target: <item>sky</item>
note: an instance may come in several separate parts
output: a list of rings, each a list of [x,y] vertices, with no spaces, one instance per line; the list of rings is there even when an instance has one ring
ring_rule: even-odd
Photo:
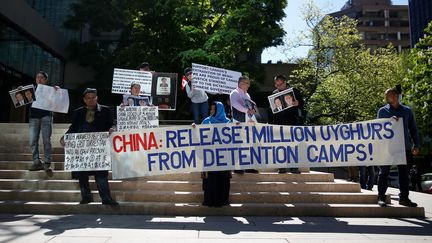
[[[286,35],[284,39],[288,39],[293,40],[298,36],[300,32],[306,30],[306,24],[302,19],[301,10],[303,6],[307,1],[305,0],[288,0],[288,5],[285,10],[286,16],[283,20],[282,24],[285,31]],[[280,60],[284,62],[288,60],[297,58],[306,57],[309,48],[305,47],[300,47],[292,49],[288,52],[283,53],[283,48],[279,46],[280,47],[273,47],[265,49],[262,54],[262,63],[267,63],[270,59],[274,63]],[[340,10],[347,0],[313,0],[320,8],[324,13],[330,13],[335,12]],[[393,0],[393,5],[408,5],[408,0]]]

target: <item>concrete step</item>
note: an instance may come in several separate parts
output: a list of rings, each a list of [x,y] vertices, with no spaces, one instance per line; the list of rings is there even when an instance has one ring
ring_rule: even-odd
[[[31,150],[27,140],[24,145],[22,141],[18,144],[8,143],[8,146],[4,146],[0,145],[0,153],[18,153],[31,154]],[[59,143],[57,147],[53,146],[56,145],[52,143],[52,153],[55,154],[64,154],[64,148],[60,146],[60,144]],[[39,145],[39,150],[42,154],[43,152],[43,150],[42,141],[40,141]]]
[[[15,129],[19,131],[23,129],[28,129],[28,123],[0,123],[0,129],[7,131],[10,131]],[[68,129],[70,125],[70,123],[53,123],[53,130],[60,129]]]
[[[231,203],[327,203],[350,204],[377,204],[377,195],[370,193],[329,193],[323,192],[319,193],[299,192],[293,192],[289,193],[281,192],[233,192],[230,196]],[[155,191],[147,190],[141,191],[111,191],[111,194],[116,200],[126,202],[157,202],[198,203],[203,201],[203,192]],[[80,190],[0,190],[0,200],[9,201],[53,201],[76,202],[81,200]],[[93,197],[96,202],[100,202],[100,198],[97,191],[92,191]],[[388,195],[386,203],[390,203],[390,198]]]
[[[242,175],[234,174],[233,172],[232,179],[234,181],[246,181],[269,182],[333,182],[334,179],[332,174],[317,172],[311,172],[299,174],[290,174],[292,173],[282,174],[272,173],[264,172],[266,173],[252,174],[246,173]],[[9,170],[2,168],[4,167],[20,167],[23,169],[27,169],[31,166],[31,162],[18,162],[15,164],[0,162],[0,178],[5,179],[32,179],[71,180],[71,172],[63,171],[58,168],[63,167],[63,163],[56,162],[52,163],[55,169],[52,174],[41,171],[15,170],[17,169]],[[153,176],[141,177],[133,180],[166,180],[164,181],[173,180],[200,180],[200,173],[182,173],[178,174],[173,174]],[[109,179],[112,179],[112,172],[109,172]]]
[[[32,161],[32,155],[29,153],[0,153],[0,161]],[[64,162],[64,154],[54,154],[53,152],[52,157],[53,161],[56,162]],[[40,155],[43,159],[43,150],[40,150]]]
[[[424,218],[424,208],[409,208],[397,205],[390,205],[387,207],[380,207],[375,204],[339,204],[317,203],[274,204],[268,203],[267,204],[257,203],[232,204],[221,208],[213,208],[202,206],[198,203],[134,202],[121,202],[120,206],[115,207],[104,205],[100,203],[93,203],[86,205],[80,205],[76,202],[45,202],[23,201],[0,201],[0,213],[41,214],[133,214],[156,215],[208,216],[290,216],[294,217],[305,216],[348,217],[394,217],[411,218],[413,217]]]
[[[234,192],[361,192],[359,184],[348,182],[269,182],[231,181],[231,191]],[[194,181],[146,181],[142,180],[132,181],[109,180],[111,190],[131,191],[144,190],[186,191],[202,191],[202,183],[200,180]],[[77,180],[50,180],[28,179],[0,179],[0,189],[33,190],[75,190],[79,189]],[[91,188],[96,189],[94,183],[91,179]]]

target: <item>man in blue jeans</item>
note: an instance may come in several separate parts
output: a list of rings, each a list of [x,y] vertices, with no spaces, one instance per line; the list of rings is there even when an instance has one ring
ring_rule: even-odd
[[[395,118],[399,123],[399,118],[403,118],[404,136],[407,161],[407,165],[398,165],[399,181],[399,187],[400,191],[399,198],[399,204],[410,207],[417,207],[417,204],[413,202],[408,198],[409,194],[409,166],[413,156],[417,155],[419,151],[419,137],[414,115],[409,107],[399,103],[399,92],[393,88],[385,91],[385,98],[388,104],[380,108],[377,115],[377,118]],[[390,169],[390,166],[380,166],[380,171],[378,177],[378,204],[383,207],[386,207],[385,195],[388,185],[388,177]]]
[[[51,171],[52,153],[52,148],[51,141],[53,118],[53,113],[50,111],[29,107],[29,141],[32,152],[32,157],[33,163],[29,170],[29,171],[33,171],[44,170],[47,172]],[[36,76],[36,85],[42,84],[45,85],[48,83],[48,74],[43,71],[39,71]],[[42,137],[44,152],[44,160],[41,159],[39,153],[39,138],[42,131]],[[56,86],[54,87],[57,89],[60,87]]]

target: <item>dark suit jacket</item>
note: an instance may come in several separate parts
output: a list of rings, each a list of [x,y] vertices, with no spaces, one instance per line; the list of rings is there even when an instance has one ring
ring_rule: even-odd
[[[71,125],[66,133],[79,133],[100,132],[104,132],[108,131],[113,125],[113,120],[111,112],[109,108],[98,104],[95,113],[95,120],[91,123],[87,123],[86,118],[87,108],[83,107],[78,108],[74,111]],[[84,171],[82,172],[72,172],[72,178],[78,179],[80,175],[84,174],[91,175],[101,174],[102,175],[108,175],[108,171]]]

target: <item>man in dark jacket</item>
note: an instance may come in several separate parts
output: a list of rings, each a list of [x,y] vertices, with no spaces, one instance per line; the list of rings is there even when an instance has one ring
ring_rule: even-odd
[[[113,121],[111,113],[108,107],[97,104],[97,90],[95,89],[87,88],[83,94],[83,98],[85,106],[79,108],[74,111],[72,123],[70,127],[66,133],[80,133],[103,132],[107,131],[112,132]],[[104,170],[105,171],[80,171],[72,172],[72,179],[78,179],[80,187],[82,199],[79,204],[87,204],[94,201],[93,200],[89,184],[89,176],[94,175],[96,184],[103,204],[111,205],[115,206],[119,204],[111,198],[108,180],[108,171]],[[63,136],[60,142],[64,146]]]
[[[297,89],[293,88],[294,95],[296,100],[292,102],[292,107],[279,112],[273,114],[270,110],[269,115],[270,113],[269,122],[271,124],[291,126],[299,126],[304,125],[303,117],[304,117],[303,111],[304,103],[302,96]],[[272,92],[275,94],[283,91],[290,88],[286,78],[284,75],[277,75],[274,79],[274,84],[277,89]],[[280,168],[278,173],[286,173],[288,169],[284,168]],[[291,171],[293,173],[300,174],[300,171],[296,168],[292,168]]]

